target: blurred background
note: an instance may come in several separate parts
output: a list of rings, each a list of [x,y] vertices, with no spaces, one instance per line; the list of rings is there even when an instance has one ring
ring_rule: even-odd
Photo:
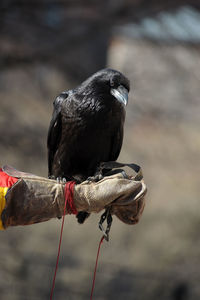
[[[135,226],[125,225],[115,218],[112,226],[110,242],[102,245],[95,289],[94,299],[174,300],[200,299],[199,278],[200,245],[199,232],[200,221],[199,200],[200,186],[199,182],[200,166],[199,162],[200,142],[199,130],[200,120],[200,1],[173,0],[166,1],[158,0],[84,0],[29,0],[1,0],[0,6],[0,165],[9,164],[21,170],[47,177],[47,161],[46,138],[53,107],[53,100],[60,92],[74,87],[94,72],[106,66],[117,69],[124,73],[131,81],[131,90],[127,112],[124,142],[119,160],[125,162],[134,162],[142,166],[148,189],[147,201],[143,216],[139,224]],[[1,233],[0,254],[0,298],[10,300],[49,299],[57,253],[61,221],[56,219],[48,222],[31,226],[11,228]],[[61,254],[57,276],[54,299],[89,299],[97,248],[101,235],[98,229],[99,215],[92,215],[84,225],[78,225],[73,216],[66,216]]]

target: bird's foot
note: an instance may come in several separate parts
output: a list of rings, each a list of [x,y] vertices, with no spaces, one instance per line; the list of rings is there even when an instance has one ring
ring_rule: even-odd
[[[65,184],[68,180],[64,177],[55,177],[54,175],[50,175],[49,177],[48,175],[48,179],[56,180],[58,184],[59,183],[64,183]]]
[[[65,184],[67,181],[65,177],[57,177],[56,180],[58,184],[62,184],[61,183]]]
[[[104,176],[103,175],[104,163],[100,163],[96,170],[95,174],[93,176],[89,176],[87,179],[88,182],[97,182],[103,179]]]
[[[101,180],[102,178],[103,180],[103,175],[101,174],[96,174],[93,176],[88,177],[86,181],[89,183],[92,182],[97,182]]]

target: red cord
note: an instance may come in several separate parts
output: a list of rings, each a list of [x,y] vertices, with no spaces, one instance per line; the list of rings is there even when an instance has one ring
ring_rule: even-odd
[[[51,290],[50,299],[51,300],[53,299],[53,294],[55,286],[55,282],[57,271],[60,253],[62,238],[63,231],[64,225],[65,216],[66,212],[66,207],[69,214],[71,213],[76,214],[77,214],[77,211],[73,201],[73,194],[75,182],[67,182],[65,186],[65,201],[63,214],[62,221],[58,250],[56,265],[54,273],[54,276]],[[93,278],[92,288],[91,291],[90,300],[92,300],[94,289],[97,268],[100,250],[101,244],[103,243],[104,237],[103,235],[99,243],[96,260]]]
[[[70,181],[66,183],[65,188],[65,199],[67,202],[67,213],[70,214],[77,214],[78,212],[74,204],[73,197],[75,182],[76,181]]]
[[[92,300],[94,289],[96,274],[98,261],[100,250],[101,244],[103,243],[104,237],[103,235],[99,243],[97,254],[95,267],[94,271],[93,280],[92,287],[91,291],[90,300]]]
[[[54,273],[54,276],[51,290],[50,299],[51,300],[52,300],[53,296],[54,286],[55,288],[55,282],[58,265],[60,253],[62,238],[63,231],[64,225],[65,216],[66,212],[66,208],[68,205],[68,213],[78,214],[74,204],[73,199],[73,194],[75,182],[71,181],[69,182],[67,182],[65,186],[65,201],[63,213],[61,229],[58,250],[56,265]]]
[[[67,198],[65,199],[64,214],[62,218],[62,223],[61,227],[60,238],[58,250],[56,265],[54,275],[51,291],[50,298],[50,300],[52,300],[53,296],[54,286],[55,288],[55,282],[56,276],[58,265],[60,253],[62,238],[63,229],[64,225],[65,214],[66,210]]]

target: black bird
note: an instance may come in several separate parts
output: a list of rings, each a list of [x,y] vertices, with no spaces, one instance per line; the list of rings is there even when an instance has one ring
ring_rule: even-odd
[[[54,100],[54,110],[48,133],[48,159],[49,177],[60,177],[79,182],[86,180],[87,178],[95,175],[101,162],[113,161],[117,160],[121,149],[123,138],[123,128],[125,117],[125,107],[128,101],[129,81],[123,74],[115,70],[109,69],[103,69],[94,74],[75,89],[63,92]],[[78,215],[78,222],[83,223],[81,216],[81,212]]]

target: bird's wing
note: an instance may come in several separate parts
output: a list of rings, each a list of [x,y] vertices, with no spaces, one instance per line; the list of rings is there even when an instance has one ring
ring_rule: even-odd
[[[52,166],[54,158],[54,156],[59,145],[60,139],[61,139],[62,129],[61,110],[61,105],[64,100],[68,97],[68,92],[63,92],[55,99],[54,104],[54,108],[53,113],[48,132],[47,144],[48,150],[48,174],[49,176],[52,175]]]
[[[114,161],[117,160],[118,157],[120,153],[122,145],[123,139],[123,123],[125,122],[122,122],[115,132],[115,133],[112,138],[111,147],[110,156],[109,154],[109,159],[110,161]]]

